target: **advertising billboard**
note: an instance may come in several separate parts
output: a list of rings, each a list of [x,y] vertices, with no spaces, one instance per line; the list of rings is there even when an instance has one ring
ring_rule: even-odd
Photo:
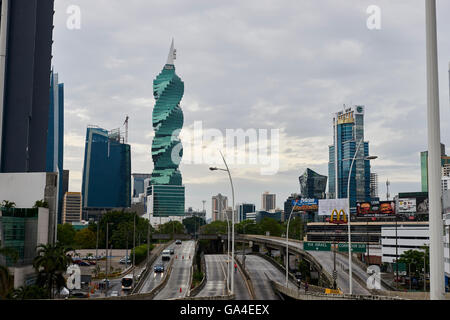
[[[388,216],[395,215],[395,202],[391,201],[372,201],[368,202],[357,202],[357,217],[371,217]]]
[[[412,214],[416,213],[416,198],[404,198],[402,199],[398,199],[398,205],[397,212],[400,214],[412,213]]]
[[[293,210],[294,212],[303,211],[317,211],[318,209],[318,199],[300,199],[296,200],[292,200]]]
[[[347,215],[348,213],[349,206],[348,199],[321,199],[317,202],[319,202],[318,215],[327,216],[331,216],[332,212],[336,209],[339,213],[342,209]]]

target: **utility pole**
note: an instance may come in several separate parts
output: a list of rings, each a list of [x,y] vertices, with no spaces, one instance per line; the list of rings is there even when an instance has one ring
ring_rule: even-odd
[[[135,238],[136,221],[136,214],[134,214],[134,220],[133,237],[133,282],[134,284],[135,272],[135,250],[136,248],[135,244],[136,236]]]
[[[440,131],[439,89],[438,68],[437,43],[436,10],[436,0],[425,0],[426,14],[426,39],[427,83],[427,119],[428,153],[428,166],[429,222],[430,244],[430,300],[440,300],[444,299],[444,272],[443,241],[442,232],[443,228],[441,194],[441,172]]]

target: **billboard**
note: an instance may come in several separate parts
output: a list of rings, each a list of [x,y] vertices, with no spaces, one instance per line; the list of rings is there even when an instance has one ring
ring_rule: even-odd
[[[331,216],[332,212],[336,209],[339,213],[342,209],[347,215],[349,210],[348,211],[349,206],[348,199],[343,198],[345,199],[321,199],[319,200],[318,215],[327,216]]]
[[[318,199],[300,199],[296,200],[292,200],[293,210],[294,212],[303,211],[317,211],[318,209]]]
[[[397,212],[400,214],[407,214],[412,213],[412,214],[416,213],[416,198],[405,198],[401,199],[398,199],[398,205]]]
[[[390,216],[395,215],[395,202],[391,201],[371,201],[369,202],[357,202],[357,206],[356,209],[358,217],[371,217],[386,216]]]

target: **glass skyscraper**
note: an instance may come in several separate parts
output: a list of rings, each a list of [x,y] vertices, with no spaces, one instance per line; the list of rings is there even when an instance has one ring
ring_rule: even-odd
[[[174,61],[176,57],[176,52],[173,41],[172,42],[168,57],[167,62],[161,72],[153,82],[153,94],[156,101],[153,111],[152,120],[155,135],[152,146],[152,157],[154,165],[149,187],[147,192],[150,197],[147,204],[153,217],[183,216],[185,211],[185,188],[182,184],[182,178],[181,173],[178,168],[183,154],[183,150],[179,134],[183,125],[184,119],[180,104],[182,98],[184,93],[184,82],[176,75]]]
[[[131,168],[130,145],[123,143],[119,130],[108,131],[101,128],[91,126],[87,128],[82,187],[82,194],[83,208],[92,209],[127,208],[131,206]]]
[[[327,182],[327,177],[319,174],[312,170],[307,168],[304,174],[299,177],[299,180],[301,192],[301,196],[304,198],[308,198],[323,199],[325,195],[326,186]]]
[[[369,154],[369,143],[364,141],[364,106],[355,106],[336,113],[333,119],[333,145],[329,145],[329,163],[328,167],[329,177],[329,198],[347,198],[347,186],[350,167],[359,143],[361,142],[352,169],[350,180],[350,207],[352,213],[356,212],[356,201],[370,201],[370,160],[364,160]]]
[[[64,194],[63,187],[63,160],[64,138],[64,84],[58,82],[58,74],[52,71],[50,79],[50,101],[48,123],[47,141],[46,160],[46,172],[58,172],[58,223],[62,223],[62,207]]]

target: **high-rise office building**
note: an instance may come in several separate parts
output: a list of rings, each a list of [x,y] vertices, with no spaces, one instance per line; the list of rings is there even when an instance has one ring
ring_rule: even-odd
[[[359,146],[352,169],[350,180],[350,209],[352,213],[356,212],[356,201],[370,201],[370,160],[365,159],[369,154],[369,143],[364,141],[364,106],[355,106],[336,113],[333,119],[333,145],[329,145],[329,163],[328,167],[329,175],[329,198],[347,198],[347,190],[350,166],[355,156],[356,149]]]
[[[64,131],[64,83],[59,83],[58,74],[52,71],[50,79],[50,105],[49,109],[47,141],[46,160],[46,172],[54,172],[58,173],[58,223],[62,223],[62,210],[64,193],[63,188],[63,183],[64,177],[63,167]]]
[[[123,142],[118,129],[110,131],[97,127],[89,126],[87,129],[85,149],[85,153],[83,173],[82,190],[83,209],[100,210],[114,208],[129,208],[131,205],[131,168],[130,145]]]
[[[47,131],[49,118],[50,96],[50,78],[52,51],[52,39],[54,4],[54,0],[2,0],[1,5],[0,38],[0,172],[7,173],[36,172],[46,172]]]
[[[63,193],[64,195],[67,191],[68,193],[69,185],[69,170],[63,170]]]
[[[256,211],[255,205],[247,203],[237,204],[237,215],[238,219],[235,221],[240,222],[241,222],[247,219],[247,213],[251,213]]]
[[[146,191],[145,184],[145,180],[151,178],[151,174],[145,174],[136,173],[132,174],[132,197],[135,198],[139,197],[139,195],[144,193],[144,195]]]
[[[224,214],[224,212],[228,206],[228,200],[226,196],[222,195],[220,193],[216,196],[212,196],[212,221],[222,221],[225,219]]]
[[[304,174],[302,174],[299,178],[300,187],[301,191],[302,198],[310,198],[321,199],[325,198],[325,193],[327,181],[327,176],[323,176],[308,168],[307,168]]]
[[[62,223],[81,222],[82,218],[82,196],[80,192],[68,192],[64,194],[63,209],[63,219]]]
[[[276,207],[276,196],[275,194],[271,194],[268,192],[266,192],[262,194],[262,206],[261,210],[263,211],[267,211],[274,210]]]
[[[176,75],[174,61],[176,57],[176,51],[172,42],[167,61],[163,69],[153,82],[153,94],[156,101],[154,107],[152,117],[155,134],[152,145],[152,157],[154,166],[148,190],[147,210],[150,217],[184,216],[185,210],[185,188],[182,184],[182,178],[179,166],[183,152],[181,141],[179,137],[179,133],[183,125],[184,118],[180,103],[184,93],[184,82]]]
[[[421,165],[421,182],[422,192],[428,192],[428,151],[425,151],[420,153]],[[445,145],[441,143],[441,165],[443,169],[443,175],[449,170],[444,168],[450,166],[450,157],[446,155],[445,149]]]
[[[370,177],[370,194],[371,198],[377,198],[379,197],[378,192],[378,174],[376,173],[371,172]]]

